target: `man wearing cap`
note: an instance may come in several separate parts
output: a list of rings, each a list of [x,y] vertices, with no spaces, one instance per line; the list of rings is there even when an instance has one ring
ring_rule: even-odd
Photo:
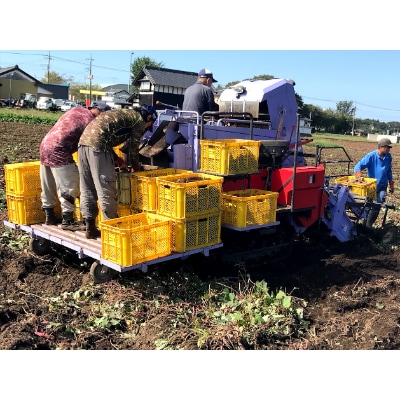
[[[139,169],[139,152],[140,140],[146,130],[150,129],[157,118],[157,113],[152,106],[143,105],[134,109],[121,109],[108,111],[102,114],[88,125],[81,136],[78,146],[78,163],[80,175],[80,209],[86,224],[86,238],[93,239],[101,236],[101,232],[95,225],[95,220],[99,213],[97,202],[98,201],[104,220],[117,218],[117,202],[116,175],[115,166],[122,168],[128,167],[126,162],[114,152],[113,148],[124,143],[128,143],[126,150],[129,154],[130,165],[133,170]]]
[[[378,141],[378,149],[368,153],[354,166],[354,173],[357,178],[361,178],[361,171],[367,168],[368,178],[376,178],[376,201],[368,214],[366,225],[371,228],[378,216],[382,204],[385,201],[388,185],[390,194],[394,192],[394,184],[392,172],[392,157],[390,153],[392,146],[391,140],[387,138],[383,138]]]
[[[195,111],[201,116],[204,112],[209,111],[218,111],[218,106],[214,100],[214,94],[211,88],[212,84],[218,81],[213,78],[213,73],[208,69],[203,69],[199,71],[197,81],[186,89],[182,109],[184,111]]]
[[[58,198],[61,206],[62,214],[62,219],[61,228],[65,230],[77,230],[84,229],[81,224],[76,223],[73,216],[75,209],[75,200],[79,195],[79,177],[78,168],[73,158],[72,154],[77,151],[80,137],[86,126],[102,112],[111,108],[103,102],[99,102],[99,104],[95,104],[89,109],[79,106],[71,109],[61,116],[45,136],[42,141],[40,147],[40,177],[42,190],[41,195],[42,207],[45,212],[45,224],[50,225],[56,225],[57,221],[54,212],[54,208]]]

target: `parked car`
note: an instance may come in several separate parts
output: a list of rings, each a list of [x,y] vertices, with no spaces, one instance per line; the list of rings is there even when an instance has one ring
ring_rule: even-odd
[[[72,108],[77,106],[77,103],[72,101],[65,101],[63,105],[61,107],[61,111],[65,112],[66,111],[70,110]]]
[[[55,108],[57,110],[61,110],[61,106],[64,104],[65,100],[63,99],[54,99],[53,102],[53,108]]]
[[[36,108],[39,110],[50,110],[53,106],[53,99],[51,98],[44,97],[40,97],[38,101],[37,100]]]

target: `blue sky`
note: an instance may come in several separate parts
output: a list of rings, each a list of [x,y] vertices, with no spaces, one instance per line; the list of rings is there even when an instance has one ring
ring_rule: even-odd
[[[31,50],[26,51],[16,50],[0,50],[0,67],[6,67],[18,64],[20,68],[40,80],[45,76],[49,61],[51,70],[68,77],[72,75],[77,82],[88,82],[90,59],[92,59],[93,84],[108,85],[123,83],[128,84],[130,61],[138,57],[146,56],[163,63],[166,68],[197,72],[200,68],[210,68],[219,84],[224,85],[230,82],[240,80],[262,74],[269,74],[281,78],[293,79],[296,83],[295,90],[303,99],[305,103],[335,109],[337,101],[354,101],[356,106],[356,117],[376,119],[383,121],[400,121],[399,69],[400,61],[400,50],[247,50],[133,50]]]
[[[0,45],[0,67],[6,67],[18,64],[24,71],[41,80],[46,74],[50,53],[50,69],[62,75],[71,76],[78,82],[88,82],[89,65],[92,58],[93,83],[102,85],[128,83],[131,52],[133,58],[146,56],[163,63],[166,68],[197,72],[202,68],[210,68],[221,85],[262,74],[291,79],[296,82],[295,90],[303,99],[305,103],[335,109],[337,101],[354,101],[356,106],[356,117],[376,119],[385,122],[400,121],[399,71],[400,57],[397,9],[387,0],[382,0],[379,6],[361,7],[359,2],[336,0],[334,4],[312,0],[287,0],[283,8],[276,7],[261,9],[258,1],[252,0],[236,4],[216,1],[207,12],[196,2],[179,0],[150,6],[148,18],[132,3],[120,0],[118,7],[96,8],[90,3],[79,2],[79,8],[64,6],[59,26],[43,26],[29,31],[34,14],[40,19],[42,15],[34,3],[24,4],[24,14],[19,15],[17,26],[13,18],[2,19],[2,41]],[[13,11],[13,5],[7,1],[3,6],[4,15]],[[42,10],[53,5],[49,0],[43,0]]]

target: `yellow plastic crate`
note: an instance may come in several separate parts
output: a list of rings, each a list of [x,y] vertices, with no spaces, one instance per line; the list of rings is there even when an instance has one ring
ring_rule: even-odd
[[[221,212],[219,212],[198,218],[180,219],[172,219],[172,238],[171,249],[175,252],[184,252],[207,246],[218,244],[221,242]]]
[[[363,177],[358,179],[354,176],[345,176],[336,179],[335,182],[337,184],[341,184],[345,186],[348,186],[350,191],[361,196],[366,196],[372,199],[372,200],[376,200],[376,178],[371,178]]]
[[[123,217],[131,215],[140,213],[142,211],[136,210],[134,210],[131,205],[118,203],[117,206],[117,213],[119,217]],[[96,224],[98,227],[100,223],[104,221],[103,215],[99,205],[99,202],[98,205],[99,209],[98,216],[96,219]]]
[[[126,267],[166,256],[171,253],[171,219],[159,215],[147,213],[138,214],[109,220],[100,223],[102,247],[102,257],[123,267]]]
[[[136,213],[134,211],[131,206],[132,205],[127,204],[123,204],[119,203],[117,206],[117,212],[120,218],[121,217],[128,216]]]
[[[73,214],[75,221],[82,221],[83,219],[82,215],[80,211],[80,202],[79,198],[76,198],[75,201],[75,210]]]
[[[45,214],[42,208],[42,204],[40,196],[34,195],[20,195],[22,196],[14,195],[6,195],[8,218],[9,222],[21,225],[27,225],[43,223],[45,222]],[[55,205],[54,210],[56,217],[61,218],[61,208],[59,202]]]
[[[157,211],[157,178],[171,175],[186,174],[191,173],[190,171],[186,170],[170,168],[165,168],[163,169],[158,169],[138,172],[131,174],[131,192],[132,206],[136,209],[146,211]]]
[[[6,190],[6,194],[19,196],[26,195],[32,196],[41,194],[40,167],[40,161],[34,161],[32,162],[26,162],[10,164],[5,164],[4,167]]]
[[[201,153],[200,156],[200,171],[207,172],[223,175],[241,174],[254,173],[258,172],[258,166],[260,141],[236,139],[227,139],[223,140],[200,140]]]
[[[273,192],[254,189],[244,189],[246,190],[233,191],[222,193],[222,224],[242,228],[258,225],[262,225],[276,222],[276,214],[278,194],[277,192]]]
[[[117,179],[116,183],[117,191],[117,199],[118,203],[130,205],[131,203],[131,176],[130,172],[117,172]]]
[[[205,214],[221,211],[221,197],[223,178],[211,175],[200,173],[192,173],[188,174],[181,174],[174,176],[169,176],[158,178],[157,181],[158,199],[157,204],[157,213],[175,218],[184,218],[199,217]]]

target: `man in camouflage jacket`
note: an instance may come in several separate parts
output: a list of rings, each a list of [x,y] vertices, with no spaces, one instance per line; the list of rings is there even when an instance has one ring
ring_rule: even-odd
[[[86,237],[92,239],[99,237],[100,232],[95,225],[95,220],[98,214],[98,200],[104,220],[117,218],[117,195],[115,166],[126,167],[125,161],[116,155],[113,148],[125,142],[130,143],[129,154],[130,165],[134,171],[139,168],[139,151],[140,139],[146,131],[151,128],[157,117],[156,111],[150,106],[142,106],[133,110],[129,109],[112,110],[103,113],[88,125],[81,136],[78,146],[78,164],[80,175],[80,207],[82,215],[86,222]]]

